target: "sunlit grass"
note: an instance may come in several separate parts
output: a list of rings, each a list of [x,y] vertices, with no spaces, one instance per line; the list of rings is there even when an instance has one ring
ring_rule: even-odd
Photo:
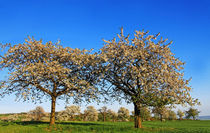
[[[189,121],[183,120],[185,121],[168,121],[164,122],[156,121],[151,121],[143,122],[143,129],[137,129],[133,128],[133,122],[66,122],[56,123],[56,126],[50,128],[47,122],[0,122],[0,133],[43,133],[52,132],[73,133],[147,133],[151,132],[158,133],[180,132],[185,133],[190,133],[194,132],[199,133],[210,133],[210,121],[195,121],[187,120]]]

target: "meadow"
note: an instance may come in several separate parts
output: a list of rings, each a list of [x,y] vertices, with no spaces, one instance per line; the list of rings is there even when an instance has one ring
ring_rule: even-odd
[[[133,126],[133,122],[80,122],[58,122],[56,123],[56,127],[53,127],[49,128],[49,126],[48,122],[35,122],[31,121],[27,122],[6,122],[0,121],[0,133],[45,133],[50,132],[57,133],[151,133],[149,132],[156,133],[206,133],[210,133],[210,120],[183,120],[181,121],[177,120],[175,121],[167,121],[163,122],[159,121],[147,121],[143,122],[143,129],[134,129]]]

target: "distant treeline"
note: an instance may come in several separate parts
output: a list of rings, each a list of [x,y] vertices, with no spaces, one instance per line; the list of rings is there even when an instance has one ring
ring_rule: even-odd
[[[114,110],[109,109],[105,106],[97,110],[96,110],[94,106],[89,106],[83,111],[85,112],[81,112],[80,106],[75,105],[71,105],[66,107],[65,110],[59,112],[55,112],[56,116],[55,116],[57,121],[110,121],[114,122],[119,121],[134,121],[134,111],[130,112],[127,108],[123,107],[120,107],[117,112],[113,111]],[[142,121],[150,121],[159,120],[163,121],[168,120],[175,120],[179,119],[180,120],[194,118],[192,119],[197,119],[198,117],[199,111],[196,109],[191,108],[188,110],[184,112],[180,110],[179,110],[175,113],[171,108],[167,107],[161,108],[157,108],[142,107],[141,110]],[[35,109],[28,112],[14,113],[0,114],[0,120],[5,121],[49,121],[50,119],[50,113],[44,111],[44,109],[40,106],[39,106],[35,108]]]

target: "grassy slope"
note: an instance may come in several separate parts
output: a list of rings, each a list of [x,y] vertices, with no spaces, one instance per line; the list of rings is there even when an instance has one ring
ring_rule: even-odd
[[[48,123],[42,122],[18,122],[14,123],[0,122],[0,133],[44,133],[52,131],[52,132],[73,133],[146,133],[153,132],[157,133],[172,132],[181,132],[186,133],[188,132],[193,133],[191,132],[202,133],[208,132],[210,133],[210,121],[169,121],[165,122],[155,121],[152,121],[148,122],[143,122],[144,129],[134,129],[133,126],[133,122],[114,122],[116,123],[108,122],[104,122],[106,123],[100,122],[69,122],[57,123],[56,129],[50,130],[48,127]]]

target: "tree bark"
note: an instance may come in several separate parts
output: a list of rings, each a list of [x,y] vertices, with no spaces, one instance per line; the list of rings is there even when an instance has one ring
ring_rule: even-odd
[[[160,117],[160,121],[163,122],[163,114],[161,112]]]
[[[137,106],[135,103],[134,106],[134,119],[135,123],[134,127],[137,128],[142,128],[141,118],[140,113],[140,106]]]
[[[104,112],[104,123],[106,120],[106,114]]]
[[[51,112],[50,119],[50,123],[51,127],[53,125],[55,125],[55,107],[56,101],[56,97],[52,96],[51,103]]]

